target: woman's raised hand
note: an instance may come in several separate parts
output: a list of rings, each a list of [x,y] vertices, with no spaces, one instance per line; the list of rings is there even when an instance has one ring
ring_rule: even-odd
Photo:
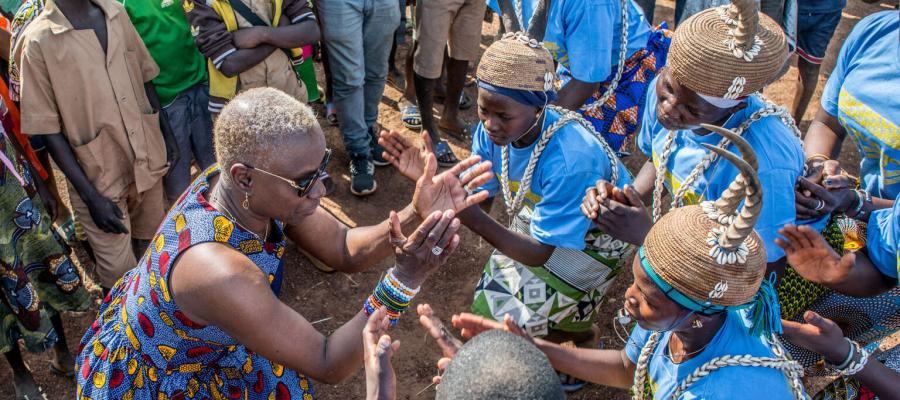
[[[841,284],[847,277],[855,264],[856,257],[854,253],[848,252],[841,258],[829,245],[824,238],[807,225],[799,226],[788,224],[778,232],[785,238],[776,238],[776,244],[785,251],[788,262],[800,276],[806,279],[829,287]]]
[[[428,215],[408,239],[402,233],[399,217],[393,210],[390,215],[390,241],[394,248],[396,260],[396,267],[394,271],[396,277],[409,287],[418,288],[430,274],[446,262],[449,257],[458,247],[460,239],[457,233],[460,227],[460,221],[455,218],[455,212],[451,210],[441,212],[436,211]]]

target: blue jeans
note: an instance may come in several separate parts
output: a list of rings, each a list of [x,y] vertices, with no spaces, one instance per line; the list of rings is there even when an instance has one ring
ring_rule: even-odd
[[[167,120],[174,134],[179,150],[179,157],[169,170],[164,179],[164,185],[166,197],[170,201],[176,200],[188,186],[191,181],[191,161],[195,159],[200,168],[204,170],[215,162],[211,118],[208,108],[208,86],[204,84],[198,84],[180,93],[172,103],[162,109],[162,114]]]
[[[400,13],[397,0],[319,0],[316,5],[322,27],[323,41],[327,47],[334,92],[333,101],[336,108],[346,150],[352,156],[371,158],[371,139],[369,130],[377,122],[379,104],[383,94],[388,68],[388,57],[392,46],[394,32],[399,23]]]

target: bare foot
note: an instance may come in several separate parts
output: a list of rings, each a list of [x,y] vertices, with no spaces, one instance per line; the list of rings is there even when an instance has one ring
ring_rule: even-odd
[[[458,139],[465,140],[472,136],[471,127],[464,121],[458,118],[446,118],[442,116],[438,124],[440,130]]]

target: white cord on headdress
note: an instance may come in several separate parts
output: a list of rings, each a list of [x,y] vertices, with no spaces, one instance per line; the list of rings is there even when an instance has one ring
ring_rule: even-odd
[[[801,134],[787,108],[770,102],[759,94],[766,103],[763,107],[755,112],[733,131],[740,136],[748,129],[751,124],[763,118],[771,116],[778,116],[787,125],[802,144]],[[669,131],[658,165],[653,195],[652,214],[654,223],[661,217],[662,204],[661,200],[664,180],[671,151],[677,131]],[[681,207],[684,197],[690,189],[694,181],[707,170],[717,160],[718,156],[715,152],[709,152],[682,183],[676,192],[672,197],[671,208]],[[716,146],[726,148],[731,142],[724,137]]]
[[[622,16],[622,20],[621,38],[619,58],[615,77],[609,83],[605,92],[598,100],[588,105],[582,106],[580,110],[586,113],[591,112],[597,112],[609,99],[614,93],[622,77],[626,60],[628,39],[628,0],[621,0]]]
[[[526,194],[530,189],[534,171],[538,160],[554,134],[565,125],[571,122],[575,122],[581,125],[599,141],[610,162],[610,180],[614,186],[618,180],[618,159],[615,153],[602,136],[596,130],[593,125],[576,112],[552,105],[545,105],[541,113],[546,113],[546,109],[550,109],[560,114],[560,118],[546,129],[542,129],[539,141],[533,150],[528,163],[521,179],[519,187],[514,198],[511,194],[511,190],[509,182],[509,150],[510,144],[503,147],[501,153],[501,172],[500,181],[508,216],[511,224],[514,222],[514,218],[521,209]],[[529,132],[532,128],[528,128],[520,138]],[[540,119],[539,115],[536,124]]]

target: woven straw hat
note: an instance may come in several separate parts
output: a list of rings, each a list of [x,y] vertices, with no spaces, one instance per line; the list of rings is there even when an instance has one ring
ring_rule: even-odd
[[[782,30],[774,20],[759,12],[757,0],[732,0],[732,4],[708,9],[692,16],[679,25],[672,40],[668,57],[668,66],[679,83],[703,95],[729,99],[736,99],[760,91],[777,77],[788,56],[787,40]]]
[[[644,256],[656,274],[679,292],[694,299],[725,307],[747,304],[754,299],[764,277],[767,259],[763,244],[753,228],[762,208],[762,195],[756,171],[756,156],[748,143],[732,131],[714,126],[704,125],[703,127],[718,133],[732,141],[743,155],[743,159],[724,149],[709,145],[703,145],[735,165],[741,172],[717,201],[674,209],[664,216],[652,227],[644,243]],[[739,213],[738,208],[744,199],[744,204]]]
[[[553,59],[550,53],[542,44],[520,32],[505,34],[500,41],[494,42],[484,53],[478,66],[476,74],[477,79],[492,85],[510,89],[545,92],[554,89],[555,77]]]

